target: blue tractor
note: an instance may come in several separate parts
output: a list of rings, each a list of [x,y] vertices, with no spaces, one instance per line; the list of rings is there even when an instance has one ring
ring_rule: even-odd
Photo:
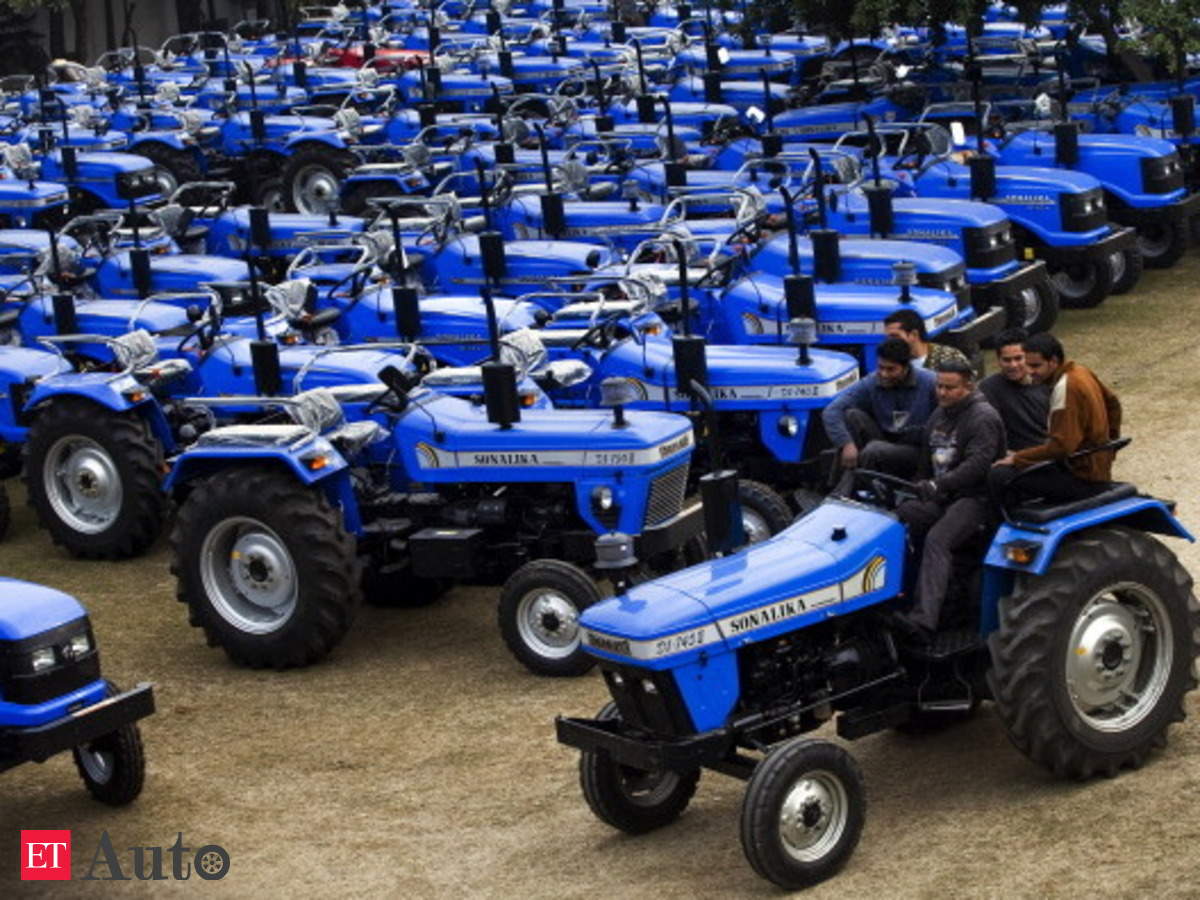
[[[910,587],[914,568],[905,527],[893,511],[915,486],[878,473],[859,471],[852,499],[831,499],[768,541],[632,588],[585,611],[580,621],[584,645],[600,666],[612,699],[595,718],[558,718],[558,739],[581,750],[581,787],[591,810],[608,825],[634,835],[668,824],[685,811],[703,767],[748,780],[740,817],[742,847],[754,871],[783,888],[799,889],[830,877],[847,861],[861,834],[865,810],[862,773],[843,747],[805,734],[833,720],[839,737],[851,740],[886,728],[919,729],[948,724],[990,699],[1015,747],[1059,776],[1080,779],[1139,766],[1164,744],[1170,724],[1185,718],[1184,696],[1197,686],[1192,664],[1200,648],[1200,612],[1189,575],[1156,534],[1192,539],[1168,503],[1139,493],[1131,483],[1106,483],[1090,498],[1061,506],[1000,504],[1004,522],[957,558],[952,601],[931,644],[912,643],[894,631],[888,614]]]
[[[479,371],[485,397],[478,403],[421,388],[395,370],[380,373],[386,384],[304,394],[288,404],[299,420],[213,428],[176,459],[165,486],[180,505],[172,541],[178,598],[188,606],[190,621],[234,660],[248,666],[282,668],[315,663],[338,645],[354,618],[363,588],[382,602],[399,605],[429,602],[454,582],[502,584],[497,612],[502,636],[514,655],[535,674],[578,675],[594,664],[579,644],[578,614],[602,598],[596,579],[620,578],[609,560],[635,553],[648,567],[663,571],[704,554],[699,504],[685,502],[693,443],[692,423],[683,416],[657,412],[521,409],[510,364],[491,361]]]
[[[137,721],[154,712],[153,686],[145,682],[124,693],[100,676],[99,651],[86,610],[72,597],[51,588],[10,578],[0,578],[0,656],[5,662],[0,679],[0,772],[26,762],[44,762],[56,754],[70,750],[87,790],[100,802],[116,807],[135,801],[143,788],[145,769],[144,751]]]

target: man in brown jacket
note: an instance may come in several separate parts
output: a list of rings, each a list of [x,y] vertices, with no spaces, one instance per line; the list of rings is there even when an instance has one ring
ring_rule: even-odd
[[[1027,370],[1035,382],[1047,384],[1051,387],[1047,441],[1012,453],[995,463],[991,478],[994,496],[1003,499],[1007,496],[1042,499],[1052,502],[1068,502],[1088,497],[1100,492],[1111,479],[1113,454],[1110,450],[1072,456],[1120,437],[1121,408],[1118,398],[1089,369],[1073,361],[1065,361],[1062,344],[1049,333],[1031,336],[1024,344]],[[1055,464],[1016,480],[1023,470],[1043,461]]]

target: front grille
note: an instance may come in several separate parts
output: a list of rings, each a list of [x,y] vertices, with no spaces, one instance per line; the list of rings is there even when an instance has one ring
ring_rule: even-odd
[[[967,267],[977,269],[992,269],[1007,263],[1015,258],[1015,245],[1009,224],[1005,222],[997,225],[980,228],[976,227],[968,227],[964,229],[965,258]]]
[[[654,671],[605,663],[602,670],[607,685],[620,714],[621,720],[627,727],[663,737],[675,737],[691,734],[694,730],[691,717],[681,696],[673,674],[669,671]]]
[[[656,477],[652,482],[642,527],[653,527],[659,525],[677,515],[682,509],[686,491],[690,464],[684,463],[675,468]]]
[[[1165,156],[1144,158],[1140,159],[1144,193],[1153,194],[1164,194],[1172,192],[1184,186],[1184,174],[1182,164],[1177,153],[1172,153]]]
[[[1103,191],[1098,187],[1077,193],[1063,193],[1060,200],[1062,226],[1065,231],[1074,232],[1090,231],[1103,227],[1107,222],[1107,212],[1104,202]]]

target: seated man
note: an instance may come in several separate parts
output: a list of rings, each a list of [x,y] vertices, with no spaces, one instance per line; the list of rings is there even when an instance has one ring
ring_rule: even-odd
[[[907,526],[911,541],[923,545],[913,609],[894,620],[896,625],[914,639],[927,644],[937,627],[952,571],[952,552],[971,539],[988,520],[987,481],[992,464],[1005,454],[1005,432],[1000,416],[975,387],[973,368],[967,363],[952,360],[940,363],[936,375],[937,408],[932,414],[924,430],[918,470],[920,499],[904,501],[896,511]]]
[[[967,357],[959,350],[950,346],[929,341],[924,319],[913,309],[898,309],[887,316],[884,320],[884,331],[887,336],[900,338],[909,345],[914,365],[934,371],[941,361],[954,359],[969,364]]]
[[[1045,443],[1049,403],[1050,390],[1047,384],[1034,382],[1025,366],[1025,353],[1023,345],[1029,335],[1022,328],[1013,328],[1001,332],[996,339],[996,355],[1000,371],[983,379],[979,384],[979,389],[1001,416],[1005,426],[1009,452]]]
[[[989,480],[997,500],[1038,498],[1053,503],[1071,502],[1095,495],[1111,480],[1113,453],[1108,451],[1071,455],[1104,445],[1120,436],[1121,408],[1118,398],[1087,368],[1073,361],[1064,361],[1063,345],[1050,334],[1037,334],[1024,342],[1027,369],[1034,382],[1047,385],[1051,388],[1046,441],[1007,455],[995,465]],[[1053,462],[1052,466],[1017,479],[1023,470],[1039,462]]]
[[[888,338],[877,347],[877,371],[862,379],[838,396],[823,412],[823,422],[832,444],[840,449],[840,464],[845,471],[859,466],[909,478],[916,469],[921,431],[936,404],[934,385],[936,380],[932,372],[911,365],[909,347],[902,339]],[[851,478],[848,470],[836,490],[844,494],[850,489]]]

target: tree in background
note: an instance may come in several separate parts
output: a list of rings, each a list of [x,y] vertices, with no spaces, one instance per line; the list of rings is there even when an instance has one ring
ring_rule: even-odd
[[[1151,56],[1160,57],[1166,62],[1166,67],[1181,83],[1186,71],[1188,53],[1200,52],[1200,0],[1127,0],[1124,11],[1144,27],[1135,42],[1139,49]]]

